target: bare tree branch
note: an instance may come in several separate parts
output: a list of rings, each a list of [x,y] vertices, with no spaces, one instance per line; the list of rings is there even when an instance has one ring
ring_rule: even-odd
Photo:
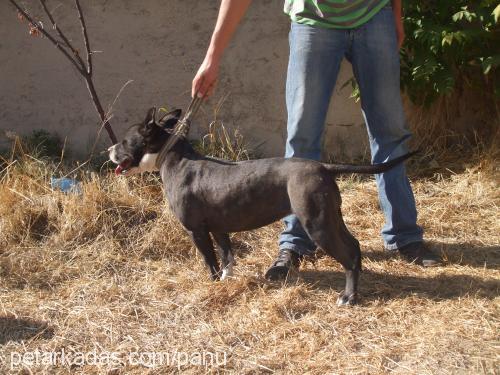
[[[79,20],[81,25],[83,38],[87,57],[87,66],[83,61],[78,52],[71,43],[64,33],[58,26],[52,14],[46,6],[46,0],[39,0],[39,1],[58,35],[62,39],[62,43],[41,27],[39,22],[35,21],[15,0],[9,0],[22,16],[30,22],[33,27],[49,39],[71,62],[82,76],[85,81],[93,103],[105,128],[112,143],[113,144],[117,143],[117,139],[113,131],[107,115],[104,110],[96,91],[92,76],[93,71],[92,56],[86,25],[81,6],[79,0],[75,0]],[[72,57],[66,48],[72,52]]]
[[[86,70],[87,69],[77,50],[75,49],[63,32],[58,26],[51,13],[48,9],[46,4],[46,0],[39,0],[40,3],[51,23],[54,29],[58,34],[62,40],[66,45],[72,52],[76,59],[80,64],[82,68],[82,69]]]
[[[89,41],[86,24],[85,21],[79,0],[75,0],[75,4],[77,8],[78,12],[78,16],[81,25],[84,43],[86,49],[87,57],[87,70],[88,74],[92,76],[93,69],[92,60],[92,54]]]
[[[42,28],[39,23],[32,18],[21,6],[17,4],[15,0],[9,0],[15,7],[23,16],[25,18],[39,31],[53,43],[67,58],[76,68],[80,73],[84,72],[83,68],[79,65],[75,59],[70,55],[60,42],[58,41]]]

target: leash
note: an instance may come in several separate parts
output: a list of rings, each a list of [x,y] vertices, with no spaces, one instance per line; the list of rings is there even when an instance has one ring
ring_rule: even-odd
[[[191,121],[192,117],[196,114],[200,107],[203,100],[204,99],[199,97],[196,93],[191,101],[187,110],[181,120],[178,121],[171,134],[168,140],[162,147],[159,152],[155,165],[159,170],[165,159],[167,154],[177,142],[181,138],[185,138],[190,130]]]

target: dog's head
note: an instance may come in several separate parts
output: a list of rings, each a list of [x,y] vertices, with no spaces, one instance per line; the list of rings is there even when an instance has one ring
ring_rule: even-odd
[[[145,172],[151,172],[157,170],[155,165],[158,154],[160,150],[170,135],[169,131],[171,131],[178,121],[182,111],[178,109],[167,113],[158,120],[156,120],[156,108],[152,107],[148,112],[143,122],[131,126],[127,131],[122,141],[112,146],[108,149],[109,153],[109,157],[112,162],[118,165],[115,171],[116,174],[130,175]]]

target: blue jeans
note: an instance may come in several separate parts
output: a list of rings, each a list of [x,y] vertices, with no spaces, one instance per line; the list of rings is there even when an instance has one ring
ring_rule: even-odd
[[[400,91],[400,64],[394,18],[391,7],[385,7],[367,23],[358,28],[349,30],[320,28],[293,23],[289,34],[290,52],[286,89],[286,99],[288,114],[286,150],[285,157],[296,157],[320,160],[322,137],[327,111],[342,59],[346,57],[352,64],[354,74],[360,88],[363,114],[368,132],[372,163],[381,163],[405,154],[408,150],[405,143],[411,135],[406,126]],[[376,175],[380,205],[385,217],[385,224],[381,232],[387,250],[395,250],[410,243],[422,241],[423,231],[416,223],[417,213],[413,193],[404,168],[402,164],[387,172]],[[303,255],[312,253],[316,247],[304,231],[296,216],[291,214],[284,219],[286,227],[279,239],[279,249],[289,249]]]

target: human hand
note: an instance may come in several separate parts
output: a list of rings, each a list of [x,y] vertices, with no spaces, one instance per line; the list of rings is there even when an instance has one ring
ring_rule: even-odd
[[[219,66],[219,62],[217,59],[211,58],[207,56],[200,67],[192,83],[192,97],[196,96],[205,98],[211,96],[215,88],[217,82]]]

